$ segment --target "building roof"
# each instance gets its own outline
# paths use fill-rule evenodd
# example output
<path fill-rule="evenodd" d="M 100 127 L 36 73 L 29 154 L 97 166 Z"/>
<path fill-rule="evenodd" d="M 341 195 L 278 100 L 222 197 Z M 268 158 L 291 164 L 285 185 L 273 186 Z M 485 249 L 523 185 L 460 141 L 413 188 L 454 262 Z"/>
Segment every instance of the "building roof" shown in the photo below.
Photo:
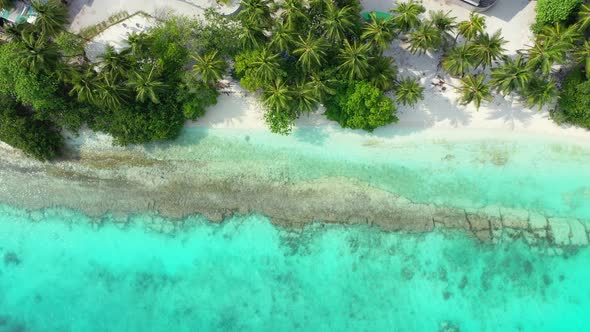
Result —
<path fill-rule="evenodd" d="M 27 21 L 31 22 L 31 20 L 34 21 L 35 17 L 35 11 L 28 5 L 21 1 L 15 1 L 10 8 L 2 9 L 0 11 L 0 16 L 6 20 L 18 24 Z"/>

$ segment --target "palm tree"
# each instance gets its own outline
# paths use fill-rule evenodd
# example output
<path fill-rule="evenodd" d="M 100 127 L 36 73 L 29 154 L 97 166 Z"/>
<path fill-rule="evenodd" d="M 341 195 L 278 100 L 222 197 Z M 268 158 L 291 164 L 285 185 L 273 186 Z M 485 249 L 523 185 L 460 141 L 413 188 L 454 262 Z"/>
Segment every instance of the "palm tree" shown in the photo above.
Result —
<path fill-rule="evenodd" d="M 290 96 L 292 97 L 293 108 L 297 114 L 305 113 L 309 113 L 314 111 L 319 101 L 315 92 L 313 82 L 300 82 L 291 88 Z"/>
<path fill-rule="evenodd" d="M 144 73 L 134 72 L 133 77 L 126 84 L 133 89 L 136 93 L 136 100 L 143 103 L 146 99 L 146 96 L 153 104 L 158 104 L 159 100 L 157 96 L 166 86 L 163 82 L 158 79 L 154 73 L 156 66 L 153 66 L 148 74 Z"/>
<path fill-rule="evenodd" d="M 97 80 L 96 75 L 93 69 L 88 68 L 82 73 L 76 71 L 77 74 L 72 78 L 72 88 L 69 93 L 70 96 L 76 95 L 78 101 L 82 102 L 86 102 L 95 103 L 96 101 L 95 95 L 96 85 Z"/>
<path fill-rule="evenodd" d="M 492 61 L 494 61 L 504 57 L 504 52 L 506 51 L 503 47 L 506 42 L 501 35 L 501 31 L 497 31 L 491 36 L 487 33 L 483 33 L 478 35 L 475 40 L 472 41 L 470 45 L 476 64 L 476 68 L 481 65 L 485 68 L 492 65 Z"/>
<path fill-rule="evenodd" d="M 129 35 L 127 39 L 127 43 L 129 44 L 129 48 L 131 52 L 134 56 L 141 57 L 146 54 L 147 54 L 153 43 L 153 38 L 145 32 L 141 32 L 139 33 L 134 33 Z"/>
<path fill-rule="evenodd" d="M 336 81 L 332 79 L 323 79 L 317 75 L 312 75 L 310 82 L 315 96 L 318 101 L 323 103 L 329 95 L 333 95 L 337 92 L 330 86 Z"/>
<path fill-rule="evenodd" d="M 244 24 L 250 26 L 256 27 L 261 29 L 266 27 L 272 22 L 271 11 L 268 0 L 244 0 L 240 3 L 242 10 L 235 16 Z"/>
<path fill-rule="evenodd" d="M 588 4 L 582 4 L 580 8 L 580 10 L 578 14 L 578 22 L 576 23 L 581 32 L 584 32 L 589 26 L 590 28 L 590 5 Z"/>
<path fill-rule="evenodd" d="M 340 64 L 338 68 L 349 80 L 364 79 L 369 73 L 370 48 L 368 44 L 360 44 L 355 41 L 352 44 L 345 38 L 344 48 L 340 50 L 338 57 Z"/>
<path fill-rule="evenodd" d="M 326 55 L 325 50 L 327 45 L 325 41 L 321 38 L 314 38 L 310 32 L 305 40 L 299 35 L 299 42 L 297 42 L 297 48 L 293 52 L 294 54 L 299 56 L 298 63 L 300 63 L 306 72 L 311 72 L 315 68 L 321 67 Z"/>
<path fill-rule="evenodd" d="M 504 95 L 510 94 L 515 91 L 520 92 L 524 91 L 532 78 L 533 74 L 526 66 L 526 62 L 524 56 L 519 55 L 514 59 L 506 59 L 504 63 L 499 67 L 492 70 L 490 84 Z"/>
<path fill-rule="evenodd" d="M 265 36 L 261 28 L 256 27 L 251 25 L 244 24 L 240 29 L 238 35 L 238 40 L 241 47 L 245 50 L 251 50 L 259 48 L 265 38 Z"/>
<path fill-rule="evenodd" d="M 394 30 L 393 22 L 391 18 L 386 19 L 378 18 L 375 12 L 371 12 L 369 15 L 370 19 L 365 25 L 361 38 L 370 44 L 372 48 L 377 50 L 380 55 L 389 45 L 395 37 Z"/>
<path fill-rule="evenodd" d="M 369 82 L 374 86 L 378 88 L 383 91 L 387 91 L 392 89 L 397 75 L 397 69 L 393 62 L 393 59 L 389 57 L 378 56 L 373 58 L 369 61 L 371 70 L 371 73 L 369 77 Z"/>
<path fill-rule="evenodd" d="M 527 99 L 527 104 L 530 108 L 536 106 L 540 109 L 545 105 L 551 104 L 557 96 L 559 92 L 556 85 L 555 81 L 552 79 L 545 80 L 538 78 L 533 78 L 527 86 L 527 88 L 525 91 L 525 96 Z"/>
<path fill-rule="evenodd" d="M 255 59 L 252 63 L 252 68 L 253 66 L 255 76 L 263 83 L 270 82 L 275 82 L 279 74 L 280 70 L 280 65 L 278 61 L 279 54 L 272 54 L 268 48 L 264 48 L 259 52 L 257 53 Z"/>
<path fill-rule="evenodd" d="M 579 63 L 583 63 L 585 68 L 586 78 L 590 80 L 590 41 L 586 40 L 575 52 L 574 55 L 576 59 Z"/>
<path fill-rule="evenodd" d="M 566 49 L 570 49 L 574 47 L 574 42 L 580 38 L 581 36 L 575 26 L 567 27 L 563 24 L 559 22 L 551 26 L 547 26 L 543 27 L 542 31 L 537 35 L 537 39 L 546 43 L 553 44 L 563 44 L 562 47 Z"/>
<path fill-rule="evenodd" d="M 432 22 L 427 22 L 418 26 L 415 30 L 410 33 L 409 38 L 409 49 L 411 53 L 423 54 L 427 51 L 434 51 L 440 46 L 441 42 L 441 35 L 439 31 L 433 24 Z"/>
<path fill-rule="evenodd" d="M 395 14 L 393 20 L 393 21 L 398 29 L 403 32 L 407 32 L 421 24 L 420 23 L 419 15 L 425 12 L 425 8 L 421 4 L 413 0 L 411 0 L 407 2 L 400 3 L 394 8 L 390 11 Z"/>
<path fill-rule="evenodd" d="M 69 15 L 67 7 L 58 0 L 33 0 L 31 5 L 36 14 L 37 17 L 33 26 L 38 27 L 40 34 L 47 37 L 53 37 L 63 30 L 65 26 L 69 21 Z"/>
<path fill-rule="evenodd" d="M 456 27 L 456 22 L 455 24 L 456 17 L 450 17 L 450 11 L 445 13 L 441 9 L 436 11 L 430 11 L 429 13 L 430 19 L 433 24 L 440 32 L 443 43 L 444 48 L 448 47 L 454 39 L 452 32 Z"/>
<path fill-rule="evenodd" d="M 214 50 L 202 55 L 199 54 L 191 56 L 196 62 L 192 68 L 193 71 L 201 81 L 210 86 L 214 86 L 222 77 L 227 67 L 227 65 L 224 59 L 220 57 L 217 50 Z"/>
<path fill-rule="evenodd" d="M 96 82 L 95 87 L 94 93 L 95 97 L 93 102 L 98 105 L 103 105 L 107 107 L 112 110 L 118 110 L 124 101 L 123 96 L 124 88 L 116 83 L 116 78 L 113 74 L 109 73 L 102 73 L 99 77 L 101 78 Z"/>
<path fill-rule="evenodd" d="M 0 9 L 7 9 L 11 7 L 13 3 L 13 0 L 0 0 Z"/>
<path fill-rule="evenodd" d="M 486 27 L 486 21 L 484 17 L 472 11 L 470 14 L 469 20 L 459 22 L 457 26 L 458 34 L 457 36 L 462 35 L 467 41 L 475 39 L 478 35 L 483 33 Z"/>
<path fill-rule="evenodd" d="M 533 71 L 540 69 L 543 75 L 550 75 L 552 67 L 554 63 L 561 63 L 565 61 L 567 52 L 565 44 L 561 43 L 553 43 L 541 40 L 536 40 L 533 46 L 527 51 L 528 61 L 527 66 Z"/>
<path fill-rule="evenodd" d="M 285 24 L 280 22 L 275 25 L 270 44 L 270 46 L 277 50 L 281 52 L 288 52 L 294 44 L 295 34 L 290 28 L 287 28 Z"/>
<path fill-rule="evenodd" d="M 474 62 L 472 50 L 467 44 L 463 44 L 451 49 L 445 56 L 442 62 L 442 66 L 450 75 L 455 76 L 459 76 L 463 77 L 465 73 L 469 71 L 474 66 Z"/>
<path fill-rule="evenodd" d="M 308 21 L 308 17 L 309 16 L 305 15 L 302 0 L 286 0 L 281 6 L 282 10 L 281 17 L 284 23 L 287 28 L 293 30 L 297 30 L 301 29 L 302 25 Z"/>
<path fill-rule="evenodd" d="M 8 37 L 9 40 L 14 42 L 18 42 L 23 40 L 23 36 L 29 31 L 30 31 L 30 25 L 27 23 L 19 23 L 21 24 L 9 25 L 5 25 L 5 33 Z"/>
<path fill-rule="evenodd" d="M 287 85 L 283 82 L 281 78 L 278 78 L 266 85 L 263 91 L 263 101 L 266 107 L 272 110 L 282 110 L 289 109 L 291 100 L 292 100 L 291 91 Z"/>
<path fill-rule="evenodd" d="M 111 44 L 106 47 L 105 53 L 99 56 L 100 61 L 102 65 L 101 71 L 108 73 L 113 75 L 113 79 L 120 75 L 124 77 L 128 73 L 131 68 L 132 63 L 129 57 L 130 53 L 130 49 L 124 49 L 119 54 Z"/>
<path fill-rule="evenodd" d="M 36 73 L 45 72 L 51 72 L 57 65 L 59 61 L 59 52 L 53 43 L 47 42 L 45 38 L 38 38 L 32 33 L 22 35 L 23 41 L 20 43 L 21 47 L 18 53 L 21 65 L 27 68 L 32 72 Z"/>
<path fill-rule="evenodd" d="M 417 79 L 408 78 L 404 78 L 399 81 L 395 89 L 395 97 L 397 102 L 405 105 L 414 106 L 419 100 L 423 99 L 423 95 L 424 87 L 420 85 Z"/>
<path fill-rule="evenodd" d="M 469 74 L 461 80 L 461 86 L 459 87 L 459 91 L 461 95 L 460 102 L 463 106 L 473 102 L 478 110 L 482 102 L 487 100 L 491 100 L 491 95 L 490 88 L 484 81 L 486 76 L 482 75 L 473 75 Z"/>
<path fill-rule="evenodd" d="M 347 37 L 345 36 L 351 32 L 355 25 L 355 13 L 352 7 L 346 6 L 340 9 L 334 3 L 328 2 L 326 17 L 322 23 L 325 31 L 324 35 L 327 40 L 338 43 Z"/>

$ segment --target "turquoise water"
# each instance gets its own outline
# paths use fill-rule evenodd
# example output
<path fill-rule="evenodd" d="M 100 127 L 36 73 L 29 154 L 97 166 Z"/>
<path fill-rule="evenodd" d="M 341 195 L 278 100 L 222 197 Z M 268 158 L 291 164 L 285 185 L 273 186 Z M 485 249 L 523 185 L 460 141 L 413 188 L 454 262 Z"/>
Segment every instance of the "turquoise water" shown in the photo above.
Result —
<path fill-rule="evenodd" d="M 375 331 L 437 331 L 453 327 L 461 331 L 582 331 L 590 329 L 590 268 L 590 249 L 582 249 L 556 256 L 543 247 L 532 249 L 520 241 L 502 243 L 496 246 L 484 245 L 459 233 L 437 231 L 422 235 L 380 232 L 367 227 L 313 226 L 296 233 L 276 228 L 261 216 L 236 217 L 222 224 L 212 224 L 195 217 L 185 220 L 186 229 L 174 236 L 146 232 L 140 225 L 145 216 L 132 217 L 134 224 L 123 229 L 107 223 L 95 231 L 83 215 L 63 210 L 38 211 L 31 214 L 5 207 L 0 214 L 0 255 L 4 258 L 0 266 L 0 331 Z"/>

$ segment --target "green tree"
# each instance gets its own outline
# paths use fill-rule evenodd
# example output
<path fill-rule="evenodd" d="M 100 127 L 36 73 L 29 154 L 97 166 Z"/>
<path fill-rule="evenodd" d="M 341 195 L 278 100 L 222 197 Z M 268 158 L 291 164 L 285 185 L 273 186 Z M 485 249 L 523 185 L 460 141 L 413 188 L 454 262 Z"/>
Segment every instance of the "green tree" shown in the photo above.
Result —
<path fill-rule="evenodd" d="M 552 25 L 558 22 L 565 22 L 574 16 L 579 5 L 585 1 L 583 0 L 538 0 L 536 7 L 536 21 L 532 28 L 535 33 L 540 32 L 545 25 Z"/>
<path fill-rule="evenodd" d="M 11 7 L 13 3 L 13 0 L 0 0 L 0 9 L 7 9 Z"/>
<path fill-rule="evenodd" d="M 98 80 L 95 85 L 95 90 L 94 92 L 95 96 L 94 100 L 97 105 L 103 105 L 112 110 L 119 110 L 124 102 L 124 93 L 126 92 L 123 87 L 118 84 L 114 75 L 109 73 L 105 73 L 100 75 Z"/>
<path fill-rule="evenodd" d="M 477 109 L 479 109 L 482 102 L 484 101 L 491 100 L 492 96 L 490 91 L 490 87 L 485 83 L 485 75 L 473 75 L 469 74 L 462 79 L 461 80 L 461 84 L 458 90 L 461 95 L 460 102 L 462 105 L 466 105 L 472 102 L 474 103 Z"/>
<path fill-rule="evenodd" d="M 94 70 L 88 67 L 85 71 L 81 72 L 76 71 L 74 76 L 72 80 L 72 87 L 69 93 L 71 96 L 75 95 L 78 101 L 82 102 L 86 102 L 95 103 L 96 101 L 95 97 L 97 79 Z"/>
<path fill-rule="evenodd" d="M 210 86 L 214 86 L 222 77 L 227 67 L 225 60 L 220 57 L 217 50 L 213 50 L 203 55 L 198 54 L 191 56 L 195 60 L 195 64 L 193 66 L 193 71 L 201 81 Z"/>
<path fill-rule="evenodd" d="M 476 63 L 476 68 L 481 65 L 485 68 L 492 65 L 492 61 L 504 58 L 504 52 L 506 51 L 503 47 L 506 42 L 501 35 L 501 31 L 497 31 L 491 36 L 487 33 L 483 33 L 479 35 L 472 41 L 470 46 Z"/>
<path fill-rule="evenodd" d="M 432 22 L 426 22 L 419 25 L 415 30 L 410 33 L 409 38 L 409 49 L 411 53 L 423 54 L 428 51 L 433 51 L 437 50 L 440 45 L 442 41 L 440 32 L 437 29 Z"/>
<path fill-rule="evenodd" d="M 586 77 L 588 79 L 590 79 L 590 41 L 586 40 L 583 44 L 578 47 L 574 54 L 575 57 L 578 62 L 584 65 L 585 69 Z"/>
<path fill-rule="evenodd" d="M 382 54 L 384 50 L 388 48 L 388 47 L 395 37 L 393 21 L 391 18 L 386 19 L 378 18 L 375 12 L 372 12 L 369 14 L 370 20 L 365 24 L 361 38 L 367 42 L 373 49 L 378 50 L 378 54 Z"/>
<path fill-rule="evenodd" d="M 590 129 L 590 81 L 588 81 L 580 70 L 574 70 L 568 74 L 563 83 L 563 87 L 560 93 L 558 101 L 558 113 L 553 112 L 552 117 L 557 120 Z"/>
<path fill-rule="evenodd" d="M 127 43 L 129 44 L 130 53 L 139 58 L 143 58 L 149 56 L 150 50 L 154 43 L 152 36 L 144 32 L 134 33 L 129 35 L 127 39 Z"/>
<path fill-rule="evenodd" d="M 55 42 L 61 54 L 66 57 L 83 56 L 85 55 L 84 44 L 85 46 L 85 40 L 75 34 L 69 32 L 63 31 L 55 38 Z"/>
<path fill-rule="evenodd" d="M 269 5 L 271 1 L 265 0 L 242 0 L 240 5 L 242 9 L 237 15 L 237 18 L 245 24 L 251 26 L 259 28 L 263 28 L 268 27 L 272 20 L 271 14 L 271 10 Z"/>
<path fill-rule="evenodd" d="M 527 104 L 529 107 L 533 107 L 537 106 L 540 110 L 544 105 L 549 105 L 554 101 L 558 94 L 558 90 L 555 81 L 552 79 L 545 80 L 535 77 L 530 82 L 527 86 L 524 94 L 527 99 Z"/>
<path fill-rule="evenodd" d="M 397 76 L 397 69 L 393 62 L 393 59 L 389 57 L 378 56 L 370 59 L 369 63 L 370 65 L 371 72 L 368 79 L 371 84 L 376 87 L 383 91 L 387 91 L 392 89 Z"/>
<path fill-rule="evenodd" d="M 321 67 L 325 60 L 327 44 L 322 38 L 316 38 L 310 33 L 304 40 L 300 35 L 297 44 L 297 48 L 292 52 L 296 55 L 299 56 L 298 63 L 303 67 L 306 72 L 312 72 L 316 68 Z"/>
<path fill-rule="evenodd" d="M 274 27 L 270 44 L 270 46 L 280 52 L 288 52 L 292 47 L 295 43 L 295 33 L 283 23 L 279 21 Z"/>
<path fill-rule="evenodd" d="M 353 31 L 355 24 L 355 13 L 352 7 L 348 6 L 341 8 L 339 8 L 331 2 L 328 2 L 327 11 L 325 19 L 322 22 L 324 30 L 324 36 L 326 39 L 335 43 L 339 43 L 346 38 L 347 34 Z"/>
<path fill-rule="evenodd" d="M 557 23 L 551 26 L 545 26 L 537 36 L 537 40 L 543 41 L 544 43 L 555 44 L 561 44 L 561 47 L 567 50 L 573 48 L 575 43 L 581 36 L 578 31 L 574 26 L 567 27 L 563 24 Z"/>
<path fill-rule="evenodd" d="M 474 59 L 473 55 L 472 50 L 467 44 L 463 44 L 460 46 L 454 47 L 445 55 L 443 59 L 442 64 L 443 69 L 447 71 L 450 75 L 455 76 L 459 76 L 463 77 L 465 73 L 474 67 Z"/>
<path fill-rule="evenodd" d="M 281 78 L 277 78 L 277 79 L 271 82 L 264 88 L 263 93 L 263 99 L 264 105 L 270 109 L 275 109 L 282 110 L 290 108 L 290 103 L 292 99 L 291 91 L 287 85 Z"/>
<path fill-rule="evenodd" d="M 335 89 L 333 87 L 334 79 L 324 79 L 317 74 L 313 74 L 310 78 L 310 84 L 316 98 L 319 102 L 324 103 L 328 98 L 336 93 Z"/>
<path fill-rule="evenodd" d="M 36 14 L 36 20 L 33 26 L 37 27 L 42 36 L 47 37 L 52 37 L 57 36 L 58 33 L 64 30 L 65 25 L 69 23 L 69 15 L 67 7 L 58 0 L 33 0 L 31 5 Z"/>
<path fill-rule="evenodd" d="M 548 75 L 551 73 L 552 67 L 555 63 L 562 63 L 565 61 L 567 52 L 564 43 L 556 43 L 540 40 L 536 40 L 534 44 L 527 52 L 528 61 L 527 66 L 533 71 L 540 69 L 543 75 Z"/>
<path fill-rule="evenodd" d="M 351 44 L 345 38 L 344 48 L 340 50 L 338 57 L 340 64 L 338 68 L 349 80 L 362 79 L 366 78 L 369 73 L 369 60 L 371 59 L 370 52 L 370 47 L 366 44 L 360 44 L 355 41 Z"/>
<path fill-rule="evenodd" d="M 393 122 L 397 122 L 396 109 L 393 101 L 384 95 L 382 91 L 366 82 L 360 81 L 349 83 L 342 93 L 337 95 L 326 105 L 327 109 L 326 113 L 329 119 L 339 122 L 341 126 L 353 129 L 362 129 L 370 132 L 379 127 Z"/>
<path fill-rule="evenodd" d="M 486 21 L 484 17 L 472 11 L 470 14 L 469 20 L 459 22 L 457 26 L 458 35 L 462 36 L 469 41 L 475 39 L 479 35 L 483 33 L 486 27 Z"/>
<path fill-rule="evenodd" d="M 302 0 L 285 0 L 281 7 L 282 10 L 281 14 L 281 18 L 288 29 L 295 30 L 300 30 L 309 20 L 307 15 L 305 14 Z"/>
<path fill-rule="evenodd" d="M 263 43 L 266 39 L 262 29 L 257 27 L 253 26 L 244 25 L 238 32 L 238 40 L 241 48 L 245 50 L 253 50 L 259 48 Z"/>
<path fill-rule="evenodd" d="M 454 38 L 453 32 L 457 26 L 455 22 L 456 17 L 451 17 L 450 12 L 443 12 L 441 9 L 436 11 L 429 11 L 430 20 L 433 24 L 438 30 L 441 35 L 442 43 L 445 49 L 450 46 Z"/>
<path fill-rule="evenodd" d="M 499 67 L 492 70 L 490 84 L 504 95 L 507 95 L 513 92 L 524 92 L 526 88 L 533 76 L 533 73 L 526 66 L 526 59 L 520 55 L 513 59 L 506 59 L 504 63 Z"/>
<path fill-rule="evenodd" d="M 397 83 L 395 90 L 395 98 L 398 103 L 405 105 L 413 106 L 418 103 L 418 101 L 423 99 L 423 95 L 424 87 L 420 85 L 418 79 L 407 78 L 403 78 Z"/>
<path fill-rule="evenodd" d="M 103 54 L 99 56 L 100 64 L 102 65 L 101 72 L 107 73 L 114 78 L 119 76 L 126 77 L 132 66 L 132 62 L 129 57 L 130 53 L 130 49 L 125 49 L 118 53 L 112 45 L 108 45 L 105 50 Z"/>
<path fill-rule="evenodd" d="M 264 48 L 257 53 L 252 64 L 254 70 L 254 74 L 259 81 L 263 84 L 270 82 L 276 82 L 276 79 L 280 77 L 281 71 L 280 65 L 278 60 L 279 58 L 279 54 L 273 54 L 268 48 Z"/>
<path fill-rule="evenodd" d="M 314 83 L 310 81 L 311 82 L 301 82 L 291 87 L 291 91 L 289 94 L 292 98 L 293 107 L 295 114 L 308 113 L 313 112 L 316 108 L 319 101 L 315 90 Z"/>
<path fill-rule="evenodd" d="M 23 39 L 21 43 L 19 43 L 19 50 L 17 56 L 19 57 L 21 65 L 26 68 L 35 73 L 45 72 L 46 73 L 51 73 L 56 67 L 60 59 L 58 51 L 54 44 L 43 38 L 39 38 L 30 32 L 29 34 L 23 35 Z"/>
<path fill-rule="evenodd" d="M 143 103 L 148 99 L 153 103 L 158 104 L 160 103 L 158 96 L 163 91 L 166 86 L 157 76 L 155 73 L 156 66 L 152 66 L 149 73 L 145 72 L 134 72 L 132 78 L 127 81 L 127 85 L 136 92 L 136 100 Z"/>
<path fill-rule="evenodd" d="M 394 14 L 393 21 L 398 29 L 403 32 L 407 32 L 420 25 L 420 20 L 419 15 L 426 11 L 423 5 L 416 1 L 412 0 L 406 2 L 398 3 L 396 7 L 390 11 Z"/>
<path fill-rule="evenodd" d="M 588 4 L 582 4 L 579 11 L 578 15 L 578 19 L 577 26 L 582 32 L 586 30 L 590 27 L 590 5 Z"/>

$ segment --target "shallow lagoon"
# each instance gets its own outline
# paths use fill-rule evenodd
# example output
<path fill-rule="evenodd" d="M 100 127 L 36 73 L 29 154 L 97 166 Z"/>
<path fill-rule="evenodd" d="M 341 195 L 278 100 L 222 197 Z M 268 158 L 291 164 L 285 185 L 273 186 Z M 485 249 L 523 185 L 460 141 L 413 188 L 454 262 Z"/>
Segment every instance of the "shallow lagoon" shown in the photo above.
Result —
<path fill-rule="evenodd" d="M 151 215 L 135 215 L 125 227 L 106 221 L 99 227 L 82 214 L 66 209 L 52 209 L 29 212 L 3 205 L 0 214 L 0 331 L 253 331 L 378 330 L 423 331 L 577 331 L 590 329 L 590 268 L 590 248 L 557 248 L 551 243 L 530 247 L 521 239 L 505 239 L 493 245 L 481 243 L 463 231 L 441 230 L 423 234 L 387 233 L 366 226 L 312 225 L 297 231 L 278 228 L 260 215 L 238 216 L 217 225 L 195 216 L 182 221 L 185 227 L 173 236 L 147 231 L 143 224 Z M 432 203 L 466 209 L 494 206 L 532 210 L 546 215 L 590 220 L 590 151 L 588 144 L 520 137 L 454 137 L 448 134 L 417 138 L 410 133 L 364 135 L 304 129 L 289 137 L 272 136 L 260 130 L 225 130 L 190 128 L 176 143 L 137 147 L 135 151 L 159 160 L 180 161 L 232 175 L 255 174 L 278 181 L 293 182 L 330 177 L 343 177 L 357 180 L 421 203 Z"/>
<path fill-rule="evenodd" d="M 192 226 L 174 236 L 148 232 L 138 225 L 148 216 L 134 216 L 134 225 L 122 230 L 108 223 L 95 230 L 83 215 L 64 210 L 38 211 L 32 214 L 4 207 L 0 219 L 0 254 L 5 258 L 0 268 L 0 331 L 277 331 L 356 330 L 437 331 L 443 327 L 455 327 L 462 331 L 580 331 L 590 329 L 590 268 L 590 250 L 586 248 L 554 255 L 552 249 L 530 248 L 521 241 L 509 241 L 496 245 L 484 245 L 462 233 L 437 231 L 425 234 L 385 233 L 365 226 L 346 227 L 315 224 L 300 233 L 277 229 L 261 216 L 236 217 L 221 224 L 213 224 L 197 218 L 185 221 Z"/>

